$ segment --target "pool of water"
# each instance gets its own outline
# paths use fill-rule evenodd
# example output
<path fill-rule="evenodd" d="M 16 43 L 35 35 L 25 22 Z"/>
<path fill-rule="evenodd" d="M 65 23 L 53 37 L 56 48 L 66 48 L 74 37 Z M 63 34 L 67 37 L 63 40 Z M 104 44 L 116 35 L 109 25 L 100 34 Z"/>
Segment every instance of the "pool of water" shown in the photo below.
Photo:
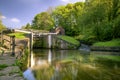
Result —
<path fill-rule="evenodd" d="M 24 73 L 24 77 L 28 80 L 120 80 L 120 53 L 110 52 L 88 52 L 76 50 L 34 50 L 31 54 L 30 59 L 28 64 L 29 64 L 28 68 Z"/>

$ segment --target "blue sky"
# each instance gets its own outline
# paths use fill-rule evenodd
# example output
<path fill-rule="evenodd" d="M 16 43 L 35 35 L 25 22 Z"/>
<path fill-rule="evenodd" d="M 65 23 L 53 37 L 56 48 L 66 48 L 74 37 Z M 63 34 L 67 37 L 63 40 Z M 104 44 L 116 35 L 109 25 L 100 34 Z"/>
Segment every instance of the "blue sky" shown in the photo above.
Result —
<path fill-rule="evenodd" d="M 66 5 L 68 3 L 74 3 L 80 1 L 85 1 L 83 0 L 0 0 L 0 14 L 2 14 L 2 16 L 0 16 L 0 19 L 2 19 L 3 24 L 8 27 L 11 28 L 21 28 L 21 26 L 28 24 L 26 23 L 31 23 L 35 15 L 41 12 L 46 11 L 49 7 L 53 7 L 61 5 Z"/>

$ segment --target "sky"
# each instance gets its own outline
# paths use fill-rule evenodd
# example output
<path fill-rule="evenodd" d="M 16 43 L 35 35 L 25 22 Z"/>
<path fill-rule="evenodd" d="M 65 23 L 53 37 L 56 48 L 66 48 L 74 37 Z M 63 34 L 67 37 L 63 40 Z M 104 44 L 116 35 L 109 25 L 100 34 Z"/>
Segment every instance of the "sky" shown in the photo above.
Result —
<path fill-rule="evenodd" d="M 55 7 L 61 5 L 66 5 L 68 3 L 73 3 L 81 1 L 86 1 L 84 0 L 0 0 L 0 15 L 1 13 L 0 20 L 1 18 L 3 23 L 6 27 L 11 28 L 20 28 L 28 23 L 30 23 L 31 25 L 32 19 L 33 21 L 35 15 L 42 12 L 46 11 L 49 7 Z"/>

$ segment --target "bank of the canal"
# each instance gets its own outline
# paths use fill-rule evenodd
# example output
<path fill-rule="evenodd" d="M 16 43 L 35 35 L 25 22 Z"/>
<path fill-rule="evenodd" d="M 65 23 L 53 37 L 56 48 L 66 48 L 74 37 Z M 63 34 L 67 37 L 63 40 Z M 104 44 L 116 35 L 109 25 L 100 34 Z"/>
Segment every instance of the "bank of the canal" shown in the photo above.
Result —
<path fill-rule="evenodd" d="M 0 47 L 0 80 L 25 80 L 23 76 L 23 72 L 21 70 L 19 65 L 18 64 L 18 60 L 23 56 L 24 56 L 25 49 L 29 48 L 28 47 L 28 39 L 22 35 L 24 35 L 25 34 L 18 33 L 14 34 L 16 33 L 13 34 L 3 35 L 3 40 L 4 42 L 3 43 Z M 10 40 L 11 42 L 10 38 L 11 40 L 10 36 L 15 36 L 15 39 L 14 43 L 15 44 L 14 51 L 12 45 L 10 48 L 9 46 L 11 45 Z M 6 39 L 8 42 L 5 41 Z M 12 46 L 12 50 L 11 48 Z M 13 54 L 14 52 L 14 56 Z"/>
<path fill-rule="evenodd" d="M 24 80 L 22 73 L 20 69 L 16 64 L 16 57 L 11 56 L 11 52 L 6 52 L 2 55 L 0 55 L 0 80 Z"/>
<path fill-rule="evenodd" d="M 91 47 L 91 50 L 94 51 L 107 51 L 120 52 L 120 39 L 118 38 L 119 39 L 114 39 L 109 41 L 99 42 L 94 43 Z"/>

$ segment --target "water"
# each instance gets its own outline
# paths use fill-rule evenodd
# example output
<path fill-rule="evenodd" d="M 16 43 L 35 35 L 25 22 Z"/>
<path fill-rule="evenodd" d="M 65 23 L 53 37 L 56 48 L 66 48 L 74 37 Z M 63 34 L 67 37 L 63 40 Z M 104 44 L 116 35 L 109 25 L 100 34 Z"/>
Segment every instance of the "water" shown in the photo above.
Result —
<path fill-rule="evenodd" d="M 80 45 L 79 50 L 83 51 L 90 52 L 90 47 L 87 45 L 81 43 L 81 47 Z"/>
<path fill-rule="evenodd" d="M 74 50 L 39 50 L 34 50 L 32 54 L 31 55 L 30 60 L 31 60 L 29 64 L 30 64 L 29 68 L 24 72 L 24 76 L 25 76 L 27 80 L 120 80 L 120 53 L 110 52 L 89 52 Z"/>

